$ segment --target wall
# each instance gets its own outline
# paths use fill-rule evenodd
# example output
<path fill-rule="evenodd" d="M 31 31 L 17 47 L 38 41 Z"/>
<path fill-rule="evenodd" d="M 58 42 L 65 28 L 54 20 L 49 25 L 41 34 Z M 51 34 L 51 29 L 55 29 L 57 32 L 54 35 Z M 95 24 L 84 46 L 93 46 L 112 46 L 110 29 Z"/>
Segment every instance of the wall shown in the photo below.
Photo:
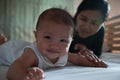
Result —
<path fill-rule="evenodd" d="M 111 8 L 110 6 L 111 10 L 110 8 L 110 13 L 109 18 L 110 18 L 120 15 L 120 8 L 119 10 L 120 4 L 120 0 L 108 0 L 108 3 L 109 1 Z"/>
<path fill-rule="evenodd" d="M 24 39 L 24 40 L 32 42 L 34 40 L 33 31 L 35 29 L 35 25 L 38 17 L 41 12 L 48 8 L 53 7 L 58 7 L 64 9 L 65 9 L 72 14 L 73 12 L 73 0 L 0 0 L 0 33 L 4 33 L 8 38 L 9 39 Z"/>
<path fill-rule="evenodd" d="M 120 15 L 120 12 L 119 5 L 120 7 L 119 3 L 120 5 L 120 0 L 106 0 L 109 2 L 111 10 L 110 9 L 110 13 L 109 18 L 116 17 L 114 16 Z M 74 0 L 74 14 L 76 11 L 76 9 L 78 5 L 79 5 L 82 0 Z"/>

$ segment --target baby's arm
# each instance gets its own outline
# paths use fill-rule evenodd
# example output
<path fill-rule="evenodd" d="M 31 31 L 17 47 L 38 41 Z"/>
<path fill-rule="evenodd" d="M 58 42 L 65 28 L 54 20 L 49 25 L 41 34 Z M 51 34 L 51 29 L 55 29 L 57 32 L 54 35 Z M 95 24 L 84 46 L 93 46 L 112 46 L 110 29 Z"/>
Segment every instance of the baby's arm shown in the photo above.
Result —
<path fill-rule="evenodd" d="M 37 57 L 36 56 L 32 50 L 28 48 L 26 49 L 25 50 L 22 56 L 17 59 L 13 62 L 8 70 L 7 76 L 8 80 L 24 80 L 27 78 L 25 77 L 29 75 L 29 70 L 27 69 L 31 68 L 31 69 L 34 67 L 31 67 L 38 63 Z M 39 75 L 40 77 L 43 75 Z M 33 79 L 29 79 L 27 80 L 31 80 Z M 41 70 L 36 71 L 38 72 Z M 32 76 L 35 77 L 37 76 Z"/>

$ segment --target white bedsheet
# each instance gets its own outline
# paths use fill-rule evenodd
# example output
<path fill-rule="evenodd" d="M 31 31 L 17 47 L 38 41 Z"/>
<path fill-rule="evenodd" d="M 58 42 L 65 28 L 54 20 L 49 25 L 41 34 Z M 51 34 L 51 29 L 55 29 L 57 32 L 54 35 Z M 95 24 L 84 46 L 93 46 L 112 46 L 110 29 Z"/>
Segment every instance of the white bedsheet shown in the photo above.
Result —
<path fill-rule="evenodd" d="M 53 70 L 53 69 L 46 72 L 45 71 L 46 75 L 46 79 L 44 80 L 120 80 L 120 54 L 110 53 L 103 53 L 101 57 L 101 59 L 107 63 L 108 64 L 108 68 L 101 68 L 87 67 L 73 66 L 69 66 L 61 68 L 57 68 Z"/>
<path fill-rule="evenodd" d="M 102 60 L 113 63 L 119 63 L 120 65 L 120 53 L 116 53 L 104 52 L 101 57 L 102 59 Z"/>
<path fill-rule="evenodd" d="M 51 70 L 46 72 L 46 79 L 44 80 L 120 80 L 120 64 L 112 63 L 108 63 L 109 67 L 107 68 L 100 68 L 86 67 L 71 66 L 70 66 L 58 69 Z"/>
<path fill-rule="evenodd" d="M 114 63 L 108 63 L 108 62 L 106 63 L 110 66 L 107 68 L 101 68 L 87 67 L 73 66 L 69 66 L 60 68 L 56 68 L 49 70 L 45 72 L 46 76 L 45 80 L 120 80 L 120 64 Z M 0 80 L 7 80 L 6 78 L 6 74 L 8 67 L 2 66 L 0 66 Z"/>
<path fill-rule="evenodd" d="M 45 72 L 46 76 L 45 80 L 120 80 L 120 54 L 112 54 L 106 53 L 108 54 L 103 54 L 101 58 L 107 63 L 109 67 L 107 68 L 102 68 L 88 67 L 72 66 L 68 66 L 60 68 L 56 68 L 46 71 Z M 6 78 L 6 74 L 8 67 L 4 66 L 0 66 L 0 80 L 7 80 Z"/>

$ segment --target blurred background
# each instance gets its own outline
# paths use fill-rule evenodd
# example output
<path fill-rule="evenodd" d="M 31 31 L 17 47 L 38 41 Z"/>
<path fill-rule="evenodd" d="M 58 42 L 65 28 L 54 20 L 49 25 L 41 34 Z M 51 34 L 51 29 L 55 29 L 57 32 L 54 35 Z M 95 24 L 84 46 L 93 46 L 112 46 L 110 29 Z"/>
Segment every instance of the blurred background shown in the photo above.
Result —
<path fill-rule="evenodd" d="M 73 17 L 78 5 L 80 4 L 81 0 L 0 0 L 0 33 L 1 33 L 5 34 L 8 38 L 10 40 L 22 39 L 27 41 L 32 42 L 34 41 L 33 30 L 35 29 L 36 23 L 38 17 L 44 10 L 52 7 L 56 7 L 61 8 L 67 10 Z M 106 26 L 106 32 L 104 44 L 103 49 L 103 51 L 118 52 L 120 52 L 120 10 L 119 8 L 120 0 L 108 0 L 109 4 L 110 2 L 111 9 L 110 14 L 108 18 L 108 19 L 105 24 Z"/>

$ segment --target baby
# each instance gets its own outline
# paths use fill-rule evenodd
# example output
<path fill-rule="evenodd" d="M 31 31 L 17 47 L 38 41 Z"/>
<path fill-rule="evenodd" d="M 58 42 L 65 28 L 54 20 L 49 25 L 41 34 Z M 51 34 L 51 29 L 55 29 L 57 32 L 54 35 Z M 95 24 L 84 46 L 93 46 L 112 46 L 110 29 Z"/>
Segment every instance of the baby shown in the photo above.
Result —
<path fill-rule="evenodd" d="M 8 80 L 36 80 L 43 79 L 44 77 L 43 69 L 44 70 L 54 67 L 62 66 L 66 65 L 68 58 L 68 51 L 70 44 L 71 43 L 73 34 L 74 26 L 72 19 L 72 17 L 65 11 L 61 9 L 55 8 L 50 8 L 52 9 L 48 9 L 41 14 L 38 19 L 37 25 L 36 26 L 36 30 L 34 31 L 35 41 L 34 43 L 25 47 L 24 46 L 23 54 L 22 52 L 20 57 L 19 57 L 12 63 L 11 64 L 8 70 L 7 76 Z"/>
<path fill-rule="evenodd" d="M 10 66 L 7 73 L 7 79 L 10 80 L 37 80 L 44 79 L 44 74 L 43 70 L 45 70 L 54 67 L 65 66 L 68 60 L 74 64 L 79 65 L 91 66 L 95 66 L 101 67 L 101 65 L 99 66 L 100 62 L 99 61 L 94 63 L 93 61 L 96 60 L 98 60 L 98 58 L 93 58 L 91 61 L 91 58 L 87 57 L 87 58 L 80 54 L 75 54 L 77 55 L 70 54 L 68 59 L 68 51 L 70 44 L 72 40 L 73 35 L 74 25 L 72 19 L 72 17 L 65 11 L 61 9 L 56 8 L 52 8 L 45 11 L 39 16 L 38 21 L 36 26 L 36 30 L 34 31 L 35 39 L 34 43 L 30 44 L 23 41 L 24 42 L 18 41 L 16 42 L 12 41 L 11 43 L 14 45 L 10 46 L 9 47 L 8 43 L 10 44 L 10 42 L 7 42 L 4 45 L 0 46 L 0 61 L 1 59 L 0 65 L 2 64 Z M 5 53 L 7 53 L 7 56 L 6 56 L 8 60 L 4 59 Z M 16 49 L 14 49 L 10 50 L 10 47 L 16 47 Z M 8 50 L 5 49 L 6 45 L 7 47 Z M 77 57 L 73 59 L 72 59 L 73 57 Z M 10 54 L 11 53 L 13 54 Z M 5 63 L 6 62 L 8 63 Z"/>

